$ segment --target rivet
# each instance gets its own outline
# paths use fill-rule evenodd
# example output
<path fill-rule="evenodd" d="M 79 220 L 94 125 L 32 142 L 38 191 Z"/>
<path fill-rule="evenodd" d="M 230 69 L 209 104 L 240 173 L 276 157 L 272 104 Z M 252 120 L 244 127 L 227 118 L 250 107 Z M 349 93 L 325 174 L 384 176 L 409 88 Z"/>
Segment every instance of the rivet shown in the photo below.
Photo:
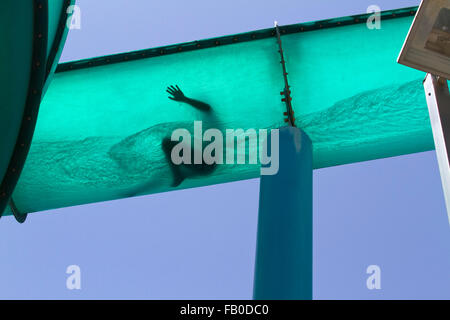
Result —
<path fill-rule="evenodd" d="M 37 61 L 36 64 L 37 67 L 41 66 L 40 65 L 40 61 Z"/>
<path fill-rule="evenodd" d="M 38 35 L 38 38 L 42 38 L 42 34 L 40 32 Z"/>
<path fill-rule="evenodd" d="M 31 117 L 29 115 L 27 118 L 28 121 L 31 121 Z"/>
<path fill-rule="evenodd" d="M 178 47 L 177 51 L 178 49 L 178 51 L 182 51 L 182 47 Z"/>
<path fill-rule="evenodd" d="M 32 94 L 37 94 L 37 90 L 35 89 L 34 88 L 32 92 L 34 93 Z"/>
<path fill-rule="evenodd" d="M 16 172 L 16 169 L 14 168 L 13 167 L 11 171 L 13 172 Z"/>
<path fill-rule="evenodd" d="M 218 45 L 221 43 L 219 41 L 215 41 L 215 44 Z"/>
<path fill-rule="evenodd" d="M 355 22 L 359 22 L 359 19 L 355 19 Z"/>

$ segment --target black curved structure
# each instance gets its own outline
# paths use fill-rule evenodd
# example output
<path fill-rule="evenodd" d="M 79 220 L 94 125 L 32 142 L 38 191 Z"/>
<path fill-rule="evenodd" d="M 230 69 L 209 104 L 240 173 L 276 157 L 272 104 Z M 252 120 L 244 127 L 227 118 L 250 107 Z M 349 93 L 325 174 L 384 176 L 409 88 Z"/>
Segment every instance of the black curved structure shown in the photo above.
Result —
<path fill-rule="evenodd" d="M 18 222 L 23 223 L 26 219 L 26 213 L 20 213 L 17 209 L 11 197 L 20 175 L 29 151 L 35 128 L 40 104 L 46 85 L 55 69 L 63 48 L 62 44 L 67 34 L 66 22 L 68 18 L 67 8 L 76 2 L 73 0 L 65 0 L 60 14 L 55 39 L 49 39 L 49 0 L 36 0 L 32 2 L 33 8 L 33 35 L 31 72 L 29 76 L 28 92 L 21 122 L 14 149 L 6 171 L 3 177 L 1 177 L 0 192 L 0 218 L 8 204 L 9 204 L 15 217 Z M 48 43 L 53 40 L 53 45 L 47 53 Z"/>

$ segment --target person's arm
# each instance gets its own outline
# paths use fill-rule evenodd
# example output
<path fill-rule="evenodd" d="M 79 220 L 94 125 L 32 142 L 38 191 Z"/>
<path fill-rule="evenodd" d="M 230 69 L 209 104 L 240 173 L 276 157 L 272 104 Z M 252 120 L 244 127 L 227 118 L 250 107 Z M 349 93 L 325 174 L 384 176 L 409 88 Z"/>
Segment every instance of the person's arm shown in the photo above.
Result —
<path fill-rule="evenodd" d="M 201 101 L 193 99 L 186 97 L 177 84 L 175 88 L 174 86 L 169 86 L 166 91 L 173 96 L 169 96 L 169 99 L 189 104 L 190 105 L 199 110 L 204 111 L 209 111 L 212 109 L 210 105 Z"/>

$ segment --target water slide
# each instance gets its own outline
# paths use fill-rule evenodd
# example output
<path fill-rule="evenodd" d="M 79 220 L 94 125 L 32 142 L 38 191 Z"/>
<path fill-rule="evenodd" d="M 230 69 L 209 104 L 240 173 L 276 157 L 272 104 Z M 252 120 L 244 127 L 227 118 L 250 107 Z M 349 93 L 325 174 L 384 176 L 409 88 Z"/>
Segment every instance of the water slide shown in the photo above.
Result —
<path fill-rule="evenodd" d="M 29 153 L 12 198 L 15 211 L 22 214 L 70 206 L 259 177 L 259 165 L 220 165 L 211 174 L 186 179 L 178 187 L 172 187 L 173 177 L 162 147 L 162 141 L 178 128 L 186 128 L 192 132 L 193 120 L 202 120 L 205 127 L 224 129 L 267 129 L 285 126 L 284 117 L 285 106 L 280 93 L 284 86 L 277 44 L 273 28 L 246 33 L 60 64 L 40 105 L 39 116 Z M 396 60 L 413 19 L 416 7 L 381 13 L 381 30 L 367 28 L 367 15 L 347 17 L 280 27 L 292 94 L 296 125 L 307 133 L 313 144 L 313 168 L 321 168 L 431 150 L 434 146 L 422 83 L 425 74 L 398 64 Z M 168 99 L 167 85 L 178 85 L 188 97 L 203 101 L 211 106 L 212 112 L 205 114 L 187 105 Z M 29 64 L 15 85 L 14 104 L 23 105 L 30 68 Z M 31 53 L 31 47 L 19 52 L 24 55 Z M 31 61 L 29 56 L 24 57 L 16 61 Z M 2 161 L 8 158 L 2 149 Z M 12 214 L 9 207 L 4 214 Z"/>
<path fill-rule="evenodd" d="M 0 213 L 4 210 L 16 185 L 29 150 L 34 131 L 41 99 L 50 82 L 60 56 L 67 33 L 66 22 L 68 18 L 67 9 L 75 1 L 59 0 L 1 0 L 0 5 L 0 38 L 2 45 L 0 52 L 0 99 L 2 103 L 0 107 L 0 127 L 2 131 L 0 138 Z"/>

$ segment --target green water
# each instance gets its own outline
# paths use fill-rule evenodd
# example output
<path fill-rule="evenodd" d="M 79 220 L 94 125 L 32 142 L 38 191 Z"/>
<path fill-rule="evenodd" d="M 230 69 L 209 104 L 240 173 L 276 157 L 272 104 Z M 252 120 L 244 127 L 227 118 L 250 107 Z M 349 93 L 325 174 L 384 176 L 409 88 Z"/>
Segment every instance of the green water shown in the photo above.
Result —
<path fill-rule="evenodd" d="M 171 172 L 161 148 L 161 140 L 178 127 L 191 127 L 194 120 L 203 120 L 207 126 L 233 129 L 242 128 L 276 128 L 284 125 L 283 114 L 285 108 L 279 93 L 284 87 L 275 38 L 248 42 L 66 72 L 56 74 L 43 101 L 32 146 L 23 172 L 13 197 L 20 211 L 30 212 L 171 190 Z M 313 143 L 314 168 L 319 168 L 428 150 L 433 149 L 433 140 L 422 85 L 425 74 L 396 64 L 396 59 L 413 18 L 398 18 L 382 21 L 382 30 L 370 30 L 363 24 L 288 35 L 282 37 L 292 92 L 297 125 L 307 132 Z M 260 174 L 258 165 L 219 165 L 212 175 L 185 180 L 178 188 L 187 188 L 256 177 Z M 177 83 L 187 96 L 209 103 L 214 111 L 209 117 L 187 105 L 169 100 L 165 88 Z"/>

